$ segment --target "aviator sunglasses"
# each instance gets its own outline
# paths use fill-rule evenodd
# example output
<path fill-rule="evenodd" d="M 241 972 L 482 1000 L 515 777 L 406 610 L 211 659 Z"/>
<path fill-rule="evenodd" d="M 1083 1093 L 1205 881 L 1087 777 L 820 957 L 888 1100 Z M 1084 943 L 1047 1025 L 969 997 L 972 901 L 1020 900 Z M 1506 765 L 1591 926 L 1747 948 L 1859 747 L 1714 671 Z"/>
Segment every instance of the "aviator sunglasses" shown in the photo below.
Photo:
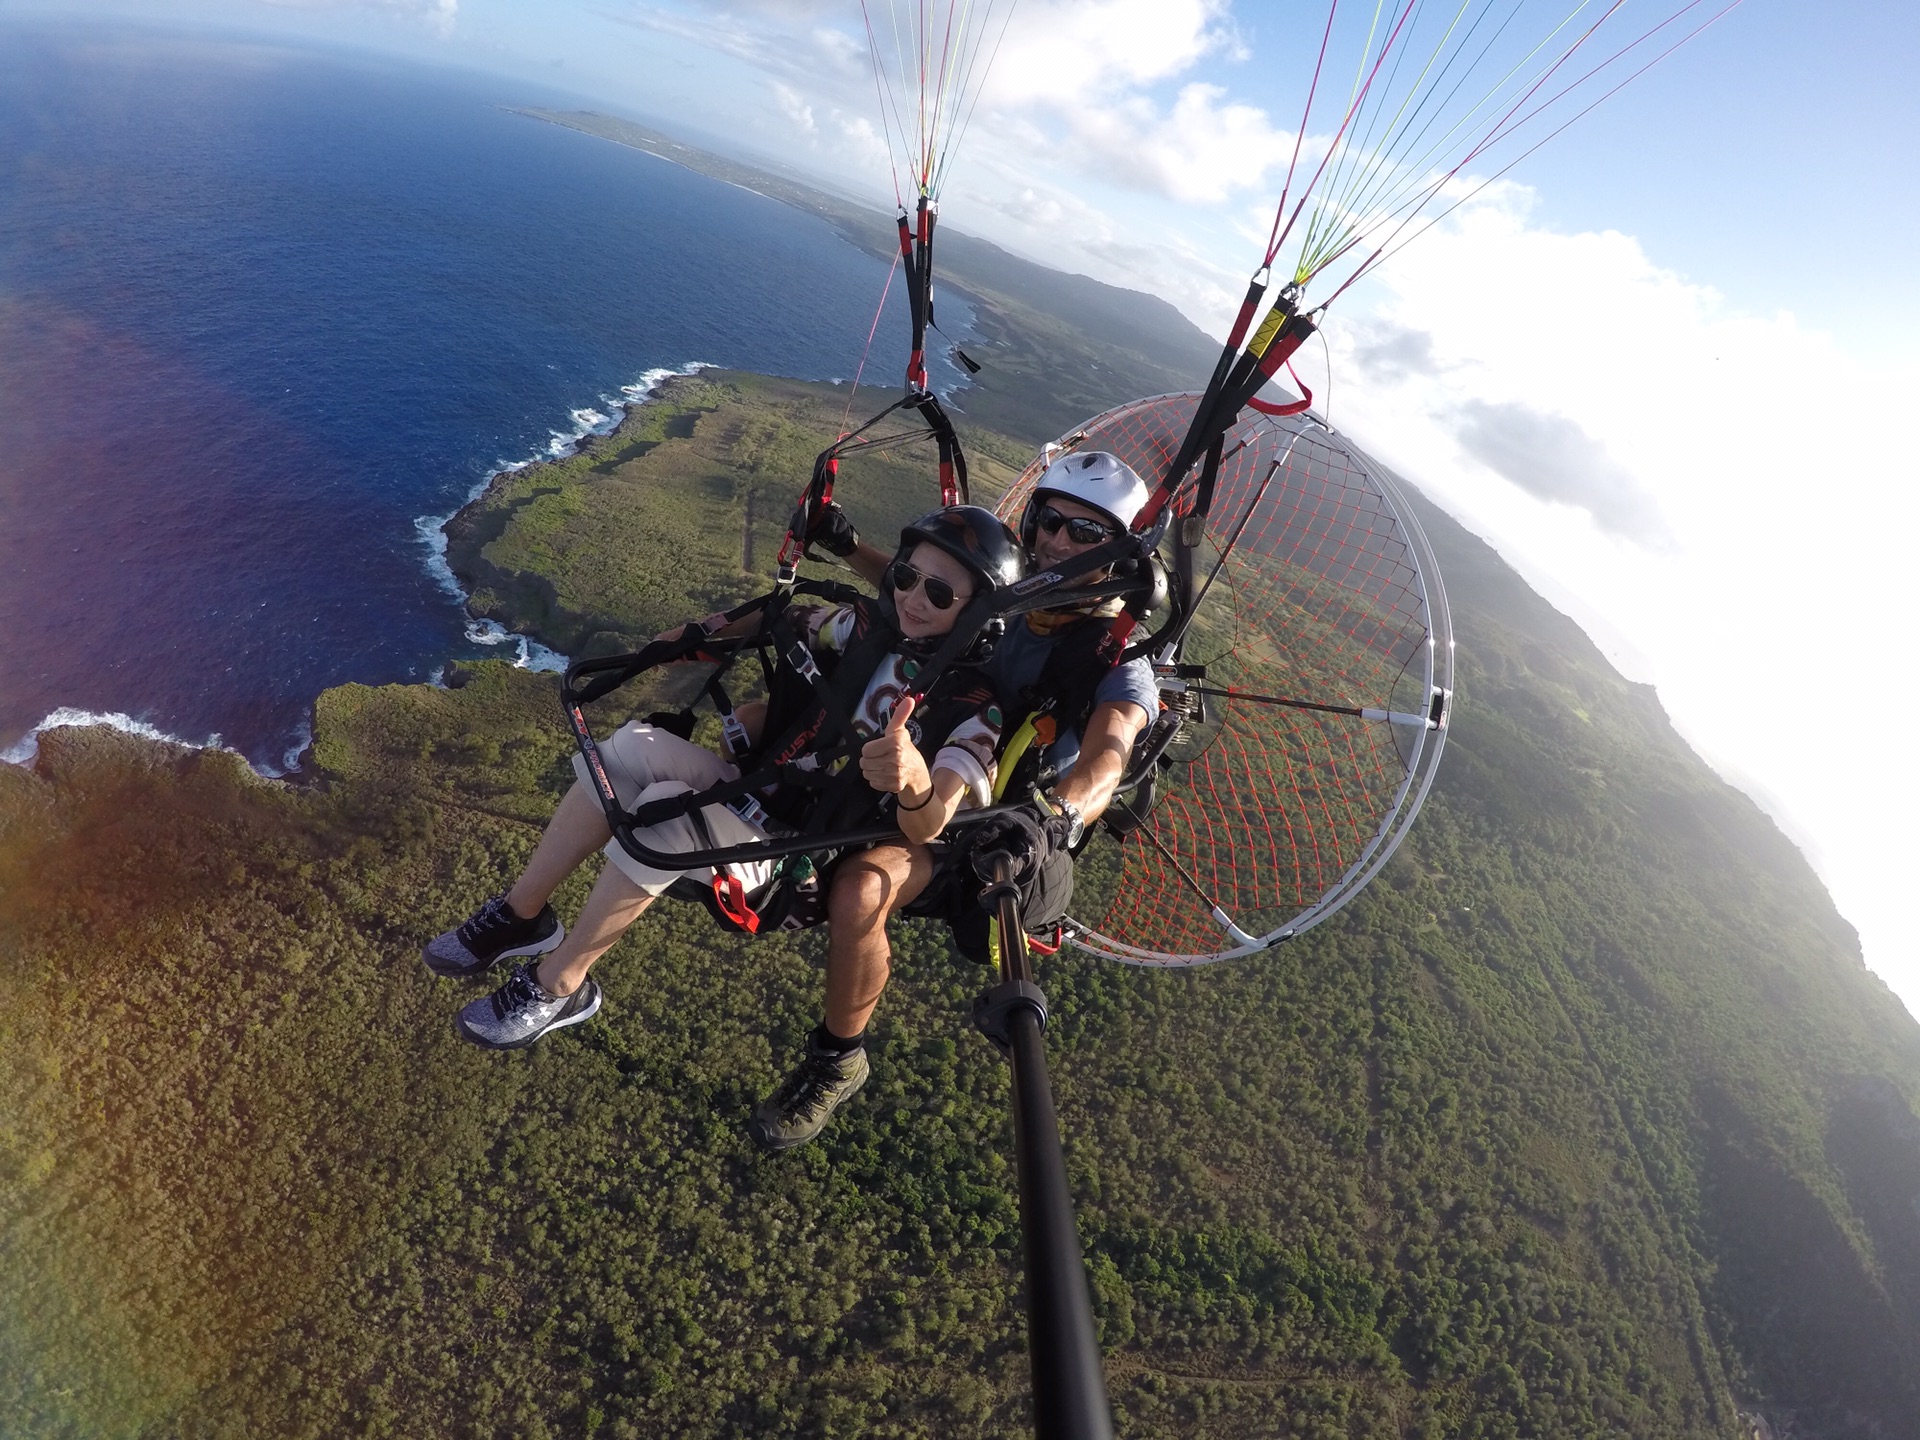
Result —
<path fill-rule="evenodd" d="M 944 580 L 923 574 L 904 561 L 895 561 L 889 566 L 885 577 L 889 589 L 896 595 L 905 595 L 924 582 L 928 602 L 937 610 L 944 611 L 950 608 L 960 597 L 951 584 Z"/>
<path fill-rule="evenodd" d="M 1035 522 L 1039 529 L 1050 535 L 1055 534 L 1064 526 L 1070 539 L 1076 544 L 1091 545 L 1107 540 L 1111 535 L 1110 527 L 1097 520 L 1087 517 L 1068 517 L 1050 505 L 1045 505 L 1036 513 Z"/>

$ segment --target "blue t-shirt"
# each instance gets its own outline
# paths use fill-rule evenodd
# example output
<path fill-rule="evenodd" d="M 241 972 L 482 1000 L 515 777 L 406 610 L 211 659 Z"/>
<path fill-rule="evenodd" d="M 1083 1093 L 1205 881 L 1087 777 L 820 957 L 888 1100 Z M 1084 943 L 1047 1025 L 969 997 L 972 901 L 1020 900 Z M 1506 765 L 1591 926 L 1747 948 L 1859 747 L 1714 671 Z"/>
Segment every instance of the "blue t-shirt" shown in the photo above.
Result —
<path fill-rule="evenodd" d="M 1064 631 L 1043 635 L 1035 633 L 1022 617 L 1012 621 L 984 669 L 1012 711 L 1010 722 L 1019 712 L 1021 694 L 1037 682 L 1055 642 Z M 1149 661 L 1142 657 L 1112 670 L 1096 687 L 1094 705 L 1128 701 L 1140 707 L 1150 718 L 1160 710 L 1158 690 Z M 1057 772 L 1064 775 L 1078 758 L 1080 743 L 1077 727 L 1063 731 L 1048 753 Z"/>

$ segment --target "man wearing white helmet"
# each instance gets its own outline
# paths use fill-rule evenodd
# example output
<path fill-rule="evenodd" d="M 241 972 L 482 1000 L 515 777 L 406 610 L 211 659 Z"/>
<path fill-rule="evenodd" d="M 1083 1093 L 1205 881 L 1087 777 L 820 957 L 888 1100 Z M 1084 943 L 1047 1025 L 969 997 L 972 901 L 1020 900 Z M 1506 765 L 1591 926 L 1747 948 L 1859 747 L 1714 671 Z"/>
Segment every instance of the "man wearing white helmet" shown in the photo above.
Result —
<path fill-rule="evenodd" d="M 1122 533 L 1149 500 L 1148 487 L 1131 467 L 1110 452 L 1093 451 L 1066 455 L 1046 468 L 1030 497 L 1019 528 L 1037 573 L 1058 566 Z M 1077 763 L 1081 746 L 1077 716 L 1059 716 L 1061 732 L 1048 759 L 1061 776 L 1054 793 L 1075 806 L 1083 823 L 1094 821 L 1112 797 L 1135 739 L 1158 708 L 1158 694 L 1149 662 L 1141 658 L 1109 672 L 1097 685 L 1085 727 L 1089 740 L 1086 768 Z M 1039 612 L 1011 625 L 989 667 L 989 675 L 1009 698 L 1027 696 L 1040 681 L 1047 662 L 1067 635 L 1118 613 L 1122 603 L 1117 598 L 1094 606 Z M 1106 577 L 1103 570 L 1085 578 L 1088 585 Z"/>
<path fill-rule="evenodd" d="M 1055 712 L 1059 735 L 1043 760 L 1057 774 L 1047 796 L 1057 813 L 1047 830 L 1058 851 L 1044 858 L 1029 899 L 1029 917 L 1052 920 L 1064 911 L 1072 875 L 1067 850 L 1105 810 L 1115 794 L 1136 741 L 1160 704 L 1151 666 L 1142 658 L 1093 676 L 1062 677 L 1058 660 L 1092 655 L 1090 641 L 1119 612 L 1122 602 L 1116 599 L 1037 613 L 1012 622 L 983 669 L 1008 703 L 1029 704 L 1072 690 L 1092 695 L 1081 716 Z M 927 846 L 902 844 L 879 845 L 840 864 L 830 892 L 824 1035 L 850 1058 L 864 1046 L 866 1027 L 890 975 L 891 952 L 885 925 L 900 912 L 971 917 L 966 877 L 957 878 Z M 1042 473 L 1019 527 L 1037 573 L 1062 564 L 1120 534 L 1147 502 L 1149 489 L 1134 470 L 1109 452 L 1070 453 Z M 838 507 L 829 505 L 807 538 L 847 560 L 854 570 L 874 582 L 892 557 L 863 543 Z M 808 1115 L 792 1117 L 779 1148 L 811 1139 L 859 1085 L 820 1090 Z M 1084 577 L 1088 585 L 1106 577 L 1101 570 Z"/>

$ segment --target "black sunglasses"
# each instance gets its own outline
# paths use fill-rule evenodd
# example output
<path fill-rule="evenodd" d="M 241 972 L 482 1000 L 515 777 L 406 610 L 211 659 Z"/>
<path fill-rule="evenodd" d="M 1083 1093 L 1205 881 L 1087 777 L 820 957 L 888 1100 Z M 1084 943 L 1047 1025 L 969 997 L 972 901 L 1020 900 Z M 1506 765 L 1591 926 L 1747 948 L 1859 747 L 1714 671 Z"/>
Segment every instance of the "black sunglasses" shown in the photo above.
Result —
<path fill-rule="evenodd" d="M 1070 538 L 1075 544 L 1092 545 L 1111 538 L 1111 528 L 1099 521 L 1088 517 L 1068 517 L 1050 505 L 1044 505 L 1035 515 L 1035 522 L 1039 529 L 1050 535 L 1057 533 L 1064 525 Z"/>
<path fill-rule="evenodd" d="M 936 610 L 945 611 L 961 598 L 950 583 L 938 578 L 924 575 L 904 561 L 895 561 L 886 569 L 885 580 L 888 587 L 896 596 L 909 593 L 924 581 L 927 599 Z"/>

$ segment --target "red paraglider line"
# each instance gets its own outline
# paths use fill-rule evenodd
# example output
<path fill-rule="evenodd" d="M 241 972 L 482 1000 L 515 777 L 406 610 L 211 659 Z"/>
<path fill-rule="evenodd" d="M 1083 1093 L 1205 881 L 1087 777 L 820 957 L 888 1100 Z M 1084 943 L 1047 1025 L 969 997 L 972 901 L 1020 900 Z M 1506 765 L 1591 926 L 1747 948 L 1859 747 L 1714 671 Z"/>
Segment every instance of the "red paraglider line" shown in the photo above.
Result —
<path fill-rule="evenodd" d="M 839 438 L 846 438 L 853 403 L 877 332 L 877 328 L 884 311 L 885 302 L 890 292 L 891 281 L 898 269 L 899 259 L 897 253 L 894 258 L 872 321 L 866 343 L 850 391 Z"/>
<path fill-rule="evenodd" d="M 1574 54 L 1596 33 L 1598 29 L 1620 9 L 1625 4 L 1625 0 L 1614 0 L 1605 12 L 1592 23 L 1584 33 L 1571 45 L 1518 97 L 1510 108 L 1486 133 L 1445 175 L 1433 185 L 1428 187 L 1423 193 L 1428 198 L 1437 193 L 1483 150 L 1492 144 L 1513 117 L 1550 78 L 1554 74 L 1571 59 Z M 1406 224 L 1411 222 L 1412 218 L 1418 213 L 1419 205 L 1416 205 L 1406 218 L 1369 258 L 1362 266 L 1351 275 L 1346 283 L 1341 286 L 1339 291 L 1334 292 L 1336 296 L 1344 290 L 1361 273 L 1379 257 L 1385 248 Z M 1332 255 L 1323 260 L 1304 276 L 1303 280 L 1309 279 L 1325 270 L 1329 266 L 1342 254 L 1358 242 L 1359 236 L 1351 238 Z M 1590 72 L 1588 76 L 1576 81 L 1557 95 L 1543 104 L 1542 108 L 1553 103 L 1577 86 L 1606 64 L 1611 63 L 1611 59 Z M 1399 26 L 1396 26 L 1394 36 L 1389 39 L 1388 46 L 1384 48 L 1381 55 L 1374 68 L 1376 75 L 1380 64 L 1384 62 L 1385 56 L 1398 34 Z M 1662 26 L 1672 21 L 1679 14 L 1683 14 L 1694 5 L 1702 2 L 1702 0 L 1690 0 L 1690 4 L 1674 16 L 1662 22 Z M 1334 145 L 1337 149 L 1340 136 L 1336 135 Z M 1372 84 L 1373 75 L 1369 74 L 1368 87 Z M 1329 297 L 1328 301 L 1324 303 L 1322 309 L 1327 304 L 1331 304 L 1333 297 Z M 1662 27 L 1656 26 L 1655 30 L 1647 32 L 1648 36 Z M 1528 118 L 1540 112 L 1536 110 L 1529 114 Z M 1317 186 L 1319 176 L 1316 172 L 1315 182 Z M 1327 161 L 1323 160 L 1322 165 L 1322 171 Z M 1422 199 L 1418 204 L 1424 204 L 1426 200 Z M 1343 125 L 1341 134 L 1344 134 L 1345 126 Z M 1363 98 L 1365 92 L 1364 88 L 1361 93 Z M 1313 187 L 1309 187 L 1310 194 Z M 1634 44 L 1640 43 L 1637 39 Z"/>
<path fill-rule="evenodd" d="M 1498 137 L 1514 115 L 1526 105 L 1537 91 L 1563 66 L 1570 61 L 1576 52 L 1589 41 L 1598 30 L 1605 23 L 1625 4 L 1625 0 L 1614 0 L 1607 10 L 1545 71 L 1522 93 L 1502 118 L 1491 127 L 1484 138 L 1468 151 L 1467 155 L 1454 168 L 1452 173 L 1456 173 L 1480 153 Z M 1663 27 L 1702 0 L 1690 0 L 1689 4 L 1674 16 L 1662 22 Z M 1646 34 L 1651 34 L 1661 27 L 1657 26 Z M 1582 81 L 1574 82 L 1575 87 L 1587 77 L 1582 77 Z M 1560 94 L 1564 95 L 1567 91 L 1563 90 Z M 1550 99 L 1547 104 L 1554 103 Z"/>

